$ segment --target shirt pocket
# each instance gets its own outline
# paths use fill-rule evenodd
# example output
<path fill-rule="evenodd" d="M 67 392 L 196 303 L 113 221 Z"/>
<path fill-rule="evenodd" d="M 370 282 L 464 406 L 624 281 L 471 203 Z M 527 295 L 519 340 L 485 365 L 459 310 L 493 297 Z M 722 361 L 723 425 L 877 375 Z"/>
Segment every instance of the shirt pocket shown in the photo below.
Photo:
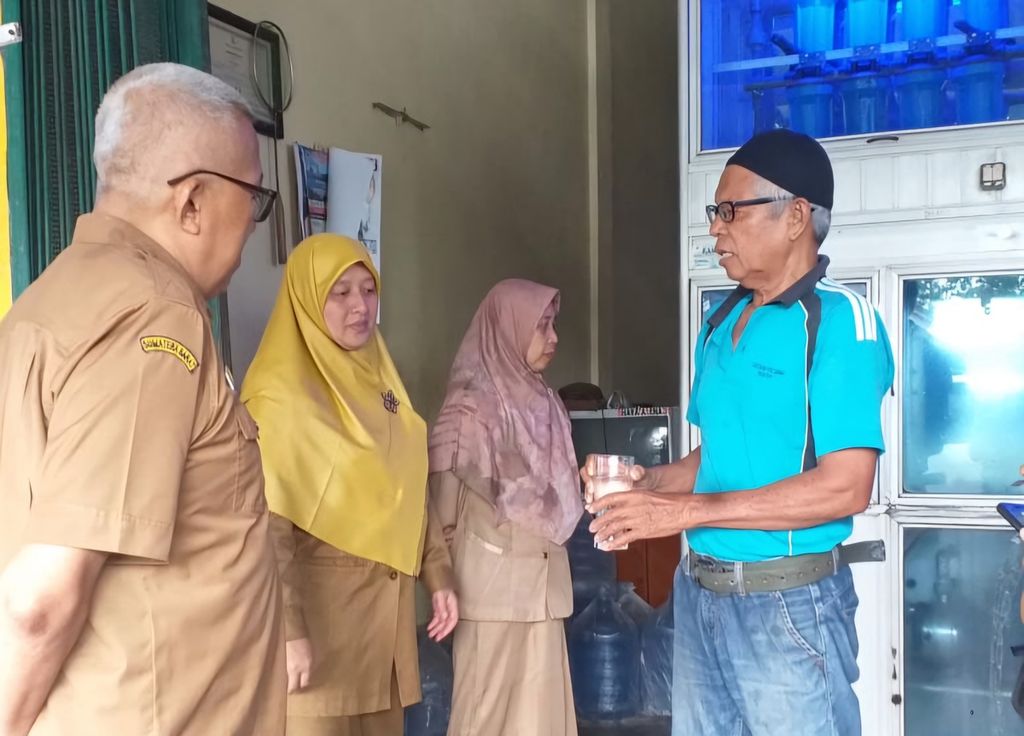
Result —
<path fill-rule="evenodd" d="M 546 592 L 549 561 L 545 552 L 526 553 L 498 544 L 469 529 L 457 530 L 453 553 L 453 564 L 460 601 L 460 610 L 468 620 L 538 621 L 546 618 Z"/>
<path fill-rule="evenodd" d="M 237 403 L 234 410 L 236 429 L 235 443 L 236 447 L 236 462 L 235 485 L 233 495 L 233 511 L 256 514 L 265 513 L 267 509 L 262 466 L 258 443 L 258 426 L 244 406 Z"/>

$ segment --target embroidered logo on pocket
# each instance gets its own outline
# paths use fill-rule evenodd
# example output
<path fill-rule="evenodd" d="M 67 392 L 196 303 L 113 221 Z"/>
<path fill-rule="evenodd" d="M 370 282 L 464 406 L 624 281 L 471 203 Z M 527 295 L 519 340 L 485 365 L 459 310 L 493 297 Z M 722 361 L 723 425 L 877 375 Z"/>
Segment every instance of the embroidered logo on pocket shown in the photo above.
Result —
<path fill-rule="evenodd" d="M 396 414 L 400 405 L 400 402 L 391 389 L 386 392 L 381 394 L 382 395 L 384 407 L 389 413 Z"/>

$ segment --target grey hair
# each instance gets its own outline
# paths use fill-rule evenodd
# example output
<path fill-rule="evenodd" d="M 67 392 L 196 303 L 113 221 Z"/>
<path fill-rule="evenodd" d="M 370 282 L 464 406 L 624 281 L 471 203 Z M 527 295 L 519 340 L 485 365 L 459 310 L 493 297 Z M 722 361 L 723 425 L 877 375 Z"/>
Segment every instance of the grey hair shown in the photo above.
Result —
<path fill-rule="evenodd" d="M 237 91 L 216 77 L 192 67 L 173 63 L 154 63 L 137 67 L 117 80 L 106 93 L 99 107 L 95 120 L 95 140 L 93 157 L 99 189 L 122 189 L 131 192 L 140 182 L 135 180 L 149 168 L 144 158 L 167 130 L 185 121 L 254 119 L 250 107 Z"/>
<path fill-rule="evenodd" d="M 765 179 L 758 177 L 757 196 L 762 197 L 771 197 L 774 201 L 770 206 L 772 218 L 779 218 L 785 210 L 789 200 L 793 199 L 795 195 Z M 819 205 L 811 204 L 811 225 L 816 244 L 820 247 L 829 233 L 831 225 L 831 211 Z"/>

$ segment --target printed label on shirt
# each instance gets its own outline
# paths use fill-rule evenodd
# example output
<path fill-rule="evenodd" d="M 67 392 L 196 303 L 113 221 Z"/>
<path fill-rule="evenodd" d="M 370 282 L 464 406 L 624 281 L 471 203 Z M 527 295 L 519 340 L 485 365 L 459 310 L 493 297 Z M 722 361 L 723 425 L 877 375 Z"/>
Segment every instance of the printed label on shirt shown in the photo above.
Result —
<path fill-rule="evenodd" d="M 179 342 L 171 338 L 163 336 L 146 336 L 141 338 L 140 343 L 144 352 L 163 352 L 174 356 L 184 365 L 189 372 L 193 372 L 198 366 L 198 361 L 192 352 Z"/>

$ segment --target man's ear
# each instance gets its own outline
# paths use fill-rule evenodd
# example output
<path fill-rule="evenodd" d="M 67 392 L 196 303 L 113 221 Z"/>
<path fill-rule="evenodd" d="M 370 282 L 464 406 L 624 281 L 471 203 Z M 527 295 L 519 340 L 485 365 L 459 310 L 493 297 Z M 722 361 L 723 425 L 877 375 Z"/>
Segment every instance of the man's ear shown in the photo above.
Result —
<path fill-rule="evenodd" d="M 811 216 L 812 212 L 812 206 L 806 199 L 800 198 L 796 198 L 788 211 L 788 233 L 791 240 L 795 241 L 800 239 L 804 232 L 813 228 Z"/>
<path fill-rule="evenodd" d="M 193 177 L 180 182 L 175 188 L 174 201 L 175 215 L 180 227 L 186 232 L 192 235 L 198 235 L 201 229 L 200 222 L 202 201 L 205 190 L 201 182 Z"/>

